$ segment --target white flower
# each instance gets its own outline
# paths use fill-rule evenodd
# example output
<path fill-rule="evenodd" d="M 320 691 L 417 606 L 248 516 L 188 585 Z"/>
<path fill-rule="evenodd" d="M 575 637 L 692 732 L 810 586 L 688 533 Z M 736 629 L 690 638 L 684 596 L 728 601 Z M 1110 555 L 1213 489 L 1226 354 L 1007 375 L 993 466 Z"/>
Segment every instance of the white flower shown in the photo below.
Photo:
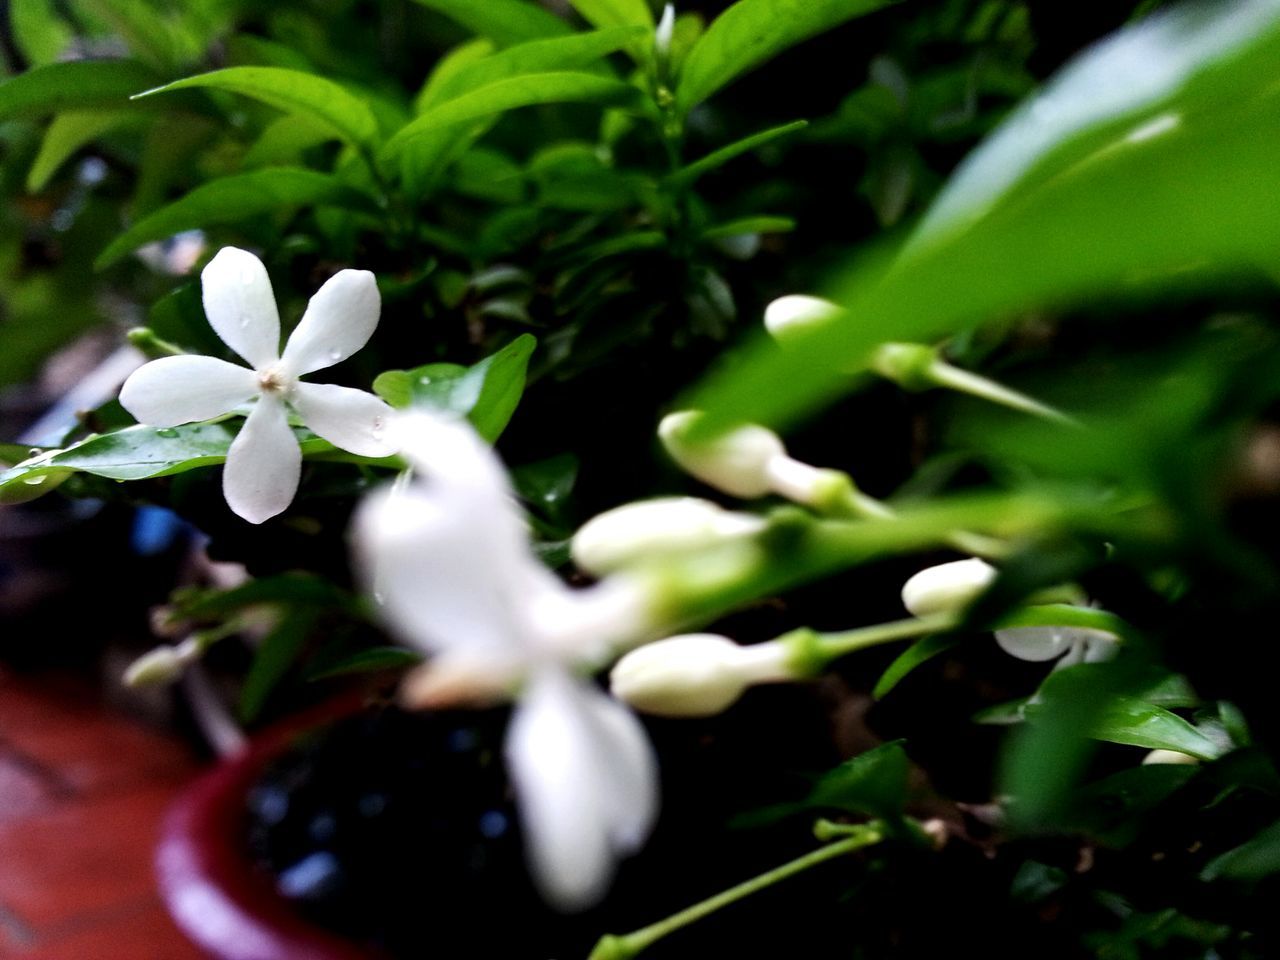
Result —
<path fill-rule="evenodd" d="M 922 617 L 933 614 L 959 612 L 991 585 L 997 573 L 996 569 L 981 559 L 971 558 L 933 566 L 921 571 L 909 578 L 902 588 L 902 603 L 913 616 Z"/>
<path fill-rule="evenodd" d="M 824 326 L 843 312 L 837 304 L 819 297 L 801 294 L 791 294 L 773 300 L 766 306 L 764 314 L 764 326 L 773 337 L 781 341 L 786 340 L 796 333 Z"/>
<path fill-rule="evenodd" d="M 616 571 L 655 555 L 681 552 L 756 534 L 765 527 L 764 519 L 753 515 L 729 511 L 709 501 L 691 497 L 666 497 L 630 503 L 597 515 L 578 530 L 571 542 L 572 558 L 582 570 L 597 576 Z"/>
<path fill-rule="evenodd" d="M 1029 626 L 1008 628 L 995 631 L 995 640 L 1007 654 L 1023 660 L 1039 663 L 1061 657 L 1054 669 L 1059 669 L 1078 664 L 1104 661 L 1114 656 L 1118 650 L 1118 637 L 1108 631 L 1091 628 L 1064 626 Z"/>
<path fill-rule="evenodd" d="M 208 356 L 185 355 L 156 359 L 135 371 L 121 388 L 120 403 L 140 422 L 157 428 L 217 418 L 256 397 L 256 401 L 228 452 L 223 477 L 224 496 L 233 512 L 257 524 L 285 510 L 296 494 L 301 468 L 301 451 L 286 417 L 291 407 L 308 428 L 337 447 L 364 456 L 384 456 L 395 452 L 383 433 L 391 409 L 372 393 L 335 385 L 299 383 L 299 377 L 345 360 L 366 344 L 378 322 L 381 301 L 371 272 L 346 269 L 336 274 L 312 297 L 303 317 L 280 352 L 280 323 L 273 291 L 264 265 L 254 254 L 229 246 L 219 251 L 202 272 L 203 303 L 208 321 L 222 341 L 251 365 L 251 369 Z"/>
<path fill-rule="evenodd" d="M 498 459 L 473 431 L 463 424 L 417 413 L 394 424 L 406 457 L 422 476 L 366 499 L 357 516 L 354 535 L 363 573 L 390 626 L 408 643 L 435 655 L 414 683 L 431 698 L 490 699 L 523 681 L 504 751 L 519 802 L 531 871 L 547 899 L 562 910 L 580 909 L 596 902 L 608 886 L 616 857 L 636 850 L 650 832 L 657 805 L 656 762 L 637 718 L 571 669 L 576 661 L 593 661 L 615 645 L 632 642 L 645 627 L 646 592 L 638 583 L 617 576 L 585 590 L 571 591 L 538 562 L 527 543 L 526 530 Z"/>
<path fill-rule="evenodd" d="M 669 55 L 675 27 L 675 9 L 673 3 L 667 3 L 664 7 L 659 21 L 655 30 L 655 49 L 659 56 L 664 58 Z"/>
<path fill-rule="evenodd" d="M 742 646 L 718 634 L 689 634 L 672 637 L 639 647 L 621 658 L 610 673 L 611 690 L 616 697 L 641 711 L 662 716 L 710 716 L 722 712 L 739 699 L 748 687 L 754 684 L 795 679 L 797 675 L 788 662 L 790 651 L 785 645 L 774 642 Z"/>
<path fill-rule="evenodd" d="M 688 435 L 703 414 L 697 411 L 681 411 L 665 416 L 658 428 L 659 437 L 669 455 L 687 472 L 711 486 L 736 497 L 752 499 L 775 493 L 799 503 L 812 504 L 828 487 L 829 473 L 796 460 L 788 455 L 782 440 L 772 431 L 759 425 L 749 424 L 741 426 L 705 441 L 691 441 Z"/>

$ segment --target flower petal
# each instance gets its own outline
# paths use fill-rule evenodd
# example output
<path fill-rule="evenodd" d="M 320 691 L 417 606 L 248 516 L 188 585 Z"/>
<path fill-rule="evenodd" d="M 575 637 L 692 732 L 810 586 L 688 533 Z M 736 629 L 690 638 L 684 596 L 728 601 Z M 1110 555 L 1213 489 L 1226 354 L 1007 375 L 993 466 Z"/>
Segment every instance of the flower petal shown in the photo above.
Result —
<path fill-rule="evenodd" d="M 336 385 L 296 383 L 290 401 L 306 425 L 314 432 L 338 447 L 359 455 L 373 457 L 388 456 L 395 452 L 395 446 L 387 437 L 388 424 L 393 414 L 393 409 L 375 395 L 356 389 Z"/>
<path fill-rule="evenodd" d="M 286 369 L 295 377 L 331 366 L 346 359 L 364 346 L 376 328 L 379 319 L 381 303 L 374 276 L 370 271 L 345 269 L 331 277 L 311 299 L 302 319 L 288 339 L 282 357 Z"/>
<path fill-rule="evenodd" d="M 1019 659 L 1034 662 L 1048 661 L 1062 655 L 1073 643 L 1072 631 L 1068 627 L 1050 626 L 1036 626 L 1032 627 L 1016 627 L 995 631 L 995 638 L 1000 647 L 1007 653 Z"/>
<path fill-rule="evenodd" d="M 302 456 L 298 443 L 289 427 L 283 402 L 272 394 L 263 394 L 252 410 L 229 450 L 223 476 L 224 495 L 232 511 L 250 523 L 260 523 L 282 512 L 292 501 L 299 483 Z"/>
<path fill-rule="evenodd" d="M 410 645 L 432 652 L 454 649 L 508 653 L 523 650 L 530 631 L 524 612 L 525 566 L 537 562 L 526 556 L 523 533 L 510 507 L 496 507 L 473 490 L 419 483 L 369 496 L 359 509 L 355 525 L 356 548 L 365 582 L 392 628 Z"/>
<path fill-rule="evenodd" d="M 591 728 L 595 743 L 595 783 L 603 798 L 602 808 L 606 817 L 609 836 L 617 851 L 629 853 L 639 849 L 648 837 L 657 814 L 659 797 L 657 760 L 643 726 L 634 713 L 612 698 L 585 684 L 580 684 L 580 708 Z"/>
<path fill-rule="evenodd" d="M 224 246 L 201 273 L 204 309 L 209 322 L 223 342 L 257 369 L 272 365 L 279 357 L 280 323 L 272 286 L 265 267 L 259 258 L 245 250 Z"/>
<path fill-rule="evenodd" d="M 565 911 L 581 910 L 600 900 L 614 871 L 604 804 L 609 794 L 599 789 L 596 734 L 587 711 L 583 709 L 581 684 L 556 667 L 545 667 L 532 676 L 514 713 L 508 730 L 505 752 L 509 773 L 516 789 L 530 870 L 541 892 L 551 905 Z"/>
<path fill-rule="evenodd" d="M 119 397 L 121 404 L 141 423 L 156 427 L 165 427 L 208 419 L 226 413 L 258 393 L 258 385 L 254 372 L 244 367 L 211 357 L 192 355 L 163 357 L 147 363 L 132 373 L 122 386 Z"/>

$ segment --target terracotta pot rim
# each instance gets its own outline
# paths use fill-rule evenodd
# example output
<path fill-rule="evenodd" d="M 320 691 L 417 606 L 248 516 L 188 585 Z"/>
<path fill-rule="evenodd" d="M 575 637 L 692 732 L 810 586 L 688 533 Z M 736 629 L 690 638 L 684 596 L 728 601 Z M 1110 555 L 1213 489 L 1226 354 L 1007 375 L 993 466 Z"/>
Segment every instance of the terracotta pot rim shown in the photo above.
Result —
<path fill-rule="evenodd" d="M 251 862 L 241 841 L 245 819 L 244 795 L 269 762 L 285 753 L 301 734 L 361 709 L 367 698 L 353 695 L 321 706 L 289 720 L 258 737 L 243 752 L 223 760 L 185 789 L 174 802 L 162 823 L 155 861 L 159 891 L 173 919 L 188 937 L 215 960 L 370 960 L 377 955 L 371 950 L 307 922 L 274 888 L 269 877 Z"/>

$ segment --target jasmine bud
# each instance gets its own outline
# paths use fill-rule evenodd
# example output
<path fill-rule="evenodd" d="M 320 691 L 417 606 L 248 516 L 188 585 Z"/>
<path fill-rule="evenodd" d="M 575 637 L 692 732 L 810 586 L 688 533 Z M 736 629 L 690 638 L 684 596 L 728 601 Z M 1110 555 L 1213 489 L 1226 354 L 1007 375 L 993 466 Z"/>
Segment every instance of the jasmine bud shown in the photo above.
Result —
<path fill-rule="evenodd" d="M 902 601 L 907 610 L 916 617 L 961 611 L 992 583 L 997 573 L 996 569 L 981 559 L 972 558 L 938 565 L 923 570 L 911 577 L 902 587 Z"/>
<path fill-rule="evenodd" d="M 580 569 L 598 576 L 618 570 L 653 555 L 691 550 L 753 534 L 764 528 L 764 520 L 753 515 L 728 511 L 708 501 L 690 497 L 669 497 L 636 502 L 610 510 L 588 521 L 574 536 L 571 543 L 572 557 Z"/>

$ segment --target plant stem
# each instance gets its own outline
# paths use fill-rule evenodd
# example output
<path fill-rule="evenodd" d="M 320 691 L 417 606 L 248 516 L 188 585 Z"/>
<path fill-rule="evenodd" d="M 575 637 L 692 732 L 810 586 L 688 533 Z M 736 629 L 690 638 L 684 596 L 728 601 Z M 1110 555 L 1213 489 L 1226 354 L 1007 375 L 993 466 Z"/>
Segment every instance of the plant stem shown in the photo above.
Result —
<path fill-rule="evenodd" d="M 1020 392 L 1004 386 L 994 381 L 939 360 L 931 364 L 926 375 L 937 385 L 968 394 L 1003 406 L 1066 425 L 1079 426 L 1079 422 L 1058 410 Z"/>
<path fill-rule="evenodd" d="M 627 960 L 636 956 L 662 938 L 721 909 L 790 877 L 832 859 L 879 842 L 885 837 L 880 823 L 874 822 L 863 826 L 855 833 L 840 841 L 827 845 L 722 892 L 653 924 L 624 935 L 605 935 L 597 944 L 587 960 Z"/>
<path fill-rule="evenodd" d="M 900 620 L 836 633 L 818 634 L 813 641 L 815 651 L 820 651 L 828 662 L 856 651 L 882 644 L 946 631 L 956 626 L 960 621 L 960 616 L 949 613 Z"/>

